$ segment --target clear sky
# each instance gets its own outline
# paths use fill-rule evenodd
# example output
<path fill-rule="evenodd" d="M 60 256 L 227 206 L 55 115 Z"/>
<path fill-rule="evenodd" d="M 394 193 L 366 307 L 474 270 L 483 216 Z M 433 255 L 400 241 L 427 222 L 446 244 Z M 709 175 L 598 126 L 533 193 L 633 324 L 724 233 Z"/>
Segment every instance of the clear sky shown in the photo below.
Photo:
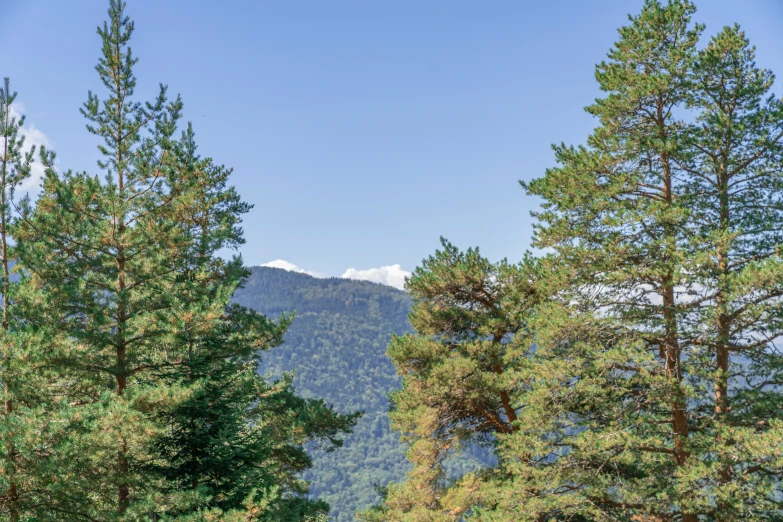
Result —
<path fill-rule="evenodd" d="M 599 94 L 594 79 L 594 65 L 605 57 L 628 13 L 639 11 L 642 0 L 457 1 L 449 0 L 346 1 L 128 0 L 128 12 L 137 24 L 132 46 L 138 58 L 139 95 L 150 96 L 161 81 L 184 98 L 186 119 L 193 121 L 202 153 L 235 169 L 234 182 L 245 200 L 256 205 L 245 221 L 247 243 L 241 253 L 252 266 L 279 259 L 325 275 L 340 275 L 350 268 L 362 270 L 397 264 L 409 271 L 434 250 L 441 234 L 462 248 L 478 245 L 490 259 L 518 260 L 530 245 L 530 212 L 538 203 L 525 195 L 516 180 L 540 176 L 553 162 L 551 142 L 582 143 L 595 122 L 581 110 Z M 58 153 L 60 168 L 95 171 L 96 140 L 86 132 L 79 110 L 88 89 L 99 89 L 94 67 L 100 49 L 95 27 L 105 19 L 107 0 L 0 0 L 0 76 L 10 76 L 37 140 L 47 140 Z M 701 0 L 696 17 L 712 35 L 725 24 L 740 23 L 758 49 L 758 63 L 783 75 L 783 0 Z"/>

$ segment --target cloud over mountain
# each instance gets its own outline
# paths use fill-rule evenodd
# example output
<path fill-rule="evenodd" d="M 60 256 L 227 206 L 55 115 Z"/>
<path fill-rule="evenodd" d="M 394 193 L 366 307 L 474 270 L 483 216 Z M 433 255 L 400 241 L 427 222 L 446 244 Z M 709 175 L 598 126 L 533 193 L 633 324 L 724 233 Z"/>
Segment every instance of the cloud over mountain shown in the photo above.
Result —
<path fill-rule="evenodd" d="M 382 284 L 400 289 L 404 289 L 405 277 L 410 276 L 410 272 L 406 271 L 398 264 L 366 269 L 347 268 L 340 277 L 348 279 L 363 280 Z M 278 259 L 260 265 L 266 267 L 278 268 L 293 272 L 307 274 L 318 278 L 327 277 L 326 275 L 313 271 L 304 269 L 292 263 L 282 259 Z"/>
<path fill-rule="evenodd" d="M 383 284 L 400 289 L 404 289 L 405 277 L 410 276 L 410 272 L 404 271 L 398 263 L 393 265 L 383 266 L 378 268 L 362 269 L 349 268 L 340 276 L 343 278 L 365 280 Z"/>
<path fill-rule="evenodd" d="M 306 270 L 294 264 L 287 261 L 280 259 L 268 262 L 261 265 L 262 267 L 266 267 L 279 268 L 287 271 L 306 274 L 315 277 L 324 277 L 323 275 L 314 271 Z"/>

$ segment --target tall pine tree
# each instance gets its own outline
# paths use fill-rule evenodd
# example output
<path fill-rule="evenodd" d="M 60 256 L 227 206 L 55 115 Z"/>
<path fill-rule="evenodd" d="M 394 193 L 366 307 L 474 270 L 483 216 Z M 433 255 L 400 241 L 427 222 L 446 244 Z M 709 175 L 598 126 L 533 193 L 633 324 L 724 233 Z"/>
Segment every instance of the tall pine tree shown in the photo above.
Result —
<path fill-rule="evenodd" d="M 754 65 L 752 48 L 738 27 L 726 27 L 700 51 L 695 45 L 702 28 L 691 24 L 692 3 L 672 0 L 665 4 L 651 0 L 620 34 L 620 39 L 596 75 L 606 95 L 587 110 L 601 119 L 586 148 L 557 147 L 559 166 L 529 185 L 530 192 L 545 199 L 536 234 L 537 246 L 554 249 L 559 284 L 549 284 L 557 293 L 538 332 L 539 346 L 535 358 L 540 383 L 526 399 L 539 413 L 523 424 L 513 448 L 527 446 L 550 459 L 546 464 L 552 501 L 541 509 L 556 513 L 649 520 L 779 520 L 783 463 L 781 450 L 780 355 L 774 343 L 780 336 L 780 202 L 783 123 L 780 98 L 771 95 L 772 75 Z"/>
<path fill-rule="evenodd" d="M 144 374 L 170 356 L 165 341 L 174 326 L 172 293 L 180 256 L 185 253 L 185 240 L 172 211 L 183 197 L 173 160 L 173 136 L 181 107 L 179 100 L 167 102 L 165 86 L 154 101 L 143 104 L 132 99 L 137 82 L 132 70 L 136 62 L 127 45 L 133 30 L 121 2 L 111 2 L 110 21 L 98 30 L 103 41 L 102 56 L 96 68 L 109 96 L 102 102 L 91 92 L 82 112 L 89 121 L 88 130 L 101 139 L 99 167 L 105 171 L 104 179 L 70 171 L 60 176 L 50 167 L 34 211 L 26 211 L 16 230 L 21 262 L 46 306 L 37 309 L 35 301 L 25 310 L 33 320 L 61 334 L 63 341 L 47 349 L 49 359 L 66 381 L 74 382 L 61 392 L 69 396 L 73 418 L 85 418 L 83 454 L 74 461 L 82 466 L 77 472 L 95 481 L 85 481 L 81 511 L 100 518 L 125 514 L 134 502 L 142 500 L 149 485 L 137 471 L 138 463 L 150 457 L 145 449 L 155 429 L 146 416 L 151 404 L 165 399 Z"/>
<path fill-rule="evenodd" d="M 17 116 L 14 112 L 13 105 L 18 93 L 11 91 L 9 78 L 5 78 L 4 83 L 0 90 L 0 139 L 2 139 L 2 156 L 0 156 L 0 261 L 2 265 L 0 273 L 0 285 L 2 293 L 2 319 L 0 325 L 2 329 L 0 341 L 2 348 L 2 372 L 0 376 L 4 390 L 4 438 L 2 476 L 4 482 L 2 498 L 2 505 L 11 521 L 19 520 L 20 487 L 19 482 L 19 452 L 18 443 L 15 439 L 19 436 L 19 426 L 14 426 L 14 389 L 16 379 L 17 355 L 10 331 L 11 315 L 11 288 L 10 265 L 13 259 L 9 229 L 13 221 L 12 205 L 15 191 L 30 175 L 30 171 L 35 152 L 35 145 L 25 151 L 24 136 L 21 132 L 25 116 Z"/>
<path fill-rule="evenodd" d="M 26 202 L 14 229 L 23 280 L 17 293 L 20 321 L 29 357 L 46 377 L 44 406 L 47 410 L 47 481 L 36 493 L 37 519 L 144 520 L 176 517 L 274 520 L 277 512 L 297 521 L 326 511 L 325 504 L 305 501 L 306 485 L 297 481 L 294 474 L 310 464 L 302 444 L 317 440 L 339 445 L 338 435 L 352 426 L 353 416 L 341 416 L 319 401 L 304 401 L 294 396 L 286 382 L 269 386 L 256 375 L 257 351 L 277 345 L 286 325 L 228 306 L 232 293 L 247 275 L 239 257 L 223 261 L 217 253 L 242 244 L 241 217 L 249 208 L 226 182 L 231 171 L 196 155 L 194 137 L 189 127 L 181 139 L 174 138 L 182 104 L 178 99 L 169 102 L 164 85 L 152 102 L 135 101 L 134 58 L 128 45 L 133 29 L 122 1 L 111 0 L 108 21 L 98 30 L 103 44 L 97 71 L 107 93 L 103 100 L 91 92 L 82 110 L 89 131 L 99 139 L 101 177 L 69 171 L 60 174 L 52 168 L 53 156 L 44 152 L 42 159 L 47 168 L 41 194 L 36 203 Z"/>

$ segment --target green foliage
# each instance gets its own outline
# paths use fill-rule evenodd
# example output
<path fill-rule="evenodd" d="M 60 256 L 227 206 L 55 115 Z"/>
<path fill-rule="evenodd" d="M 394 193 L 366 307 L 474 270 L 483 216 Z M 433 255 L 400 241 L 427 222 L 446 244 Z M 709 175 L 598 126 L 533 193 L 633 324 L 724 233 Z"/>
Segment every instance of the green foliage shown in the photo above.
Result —
<path fill-rule="evenodd" d="M 392 333 L 402 333 L 409 329 L 406 315 L 410 307 L 407 295 L 390 287 L 364 282 L 335 279 L 321 279 L 271 268 L 253 268 L 247 284 L 236 292 L 234 301 L 270 316 L 292 311 L 296 314 L 281 346 L 265 354 L 261 367 L 262 372 L 275 376 L 293 372 L 293 387 L 304 397 L 321 397 L 341 412 L 364 412 L 352 434 L 346 437 L 344 447 L 335 453 L 312 448 L 313 468 L 301 475 L 310 482 L 311 495 L 330 503 L 330 517 L 340 522 L 353 520 L 353 511 L 377 503 L 379 499 L 373 486 L 399 479 L 406 469 L 404 450 L 397 435 L 389 431 L 386 415 L 388 404 L 386 394 L 399 385 L 394 369 L 383 353 Z"/>
<path fill-rule="evenodd" d="M 3 86 L 0 90 L 0 134 L 2 153 L 0 157 L 0 260 L 2 267 L 0 274 L 0 287 L 2 291 L 2 327 L 0 343 L 2 356 L 2 368 L 0 372 L 0 380 L 3 384 L 4 402 L 2 425 L 3 457 L 0 478 L 2 485 L 1 503 L 7 510 L 10 520 L 19 521 L 20 481 L 25 472 L 19 468 L 25 464 L 20 458 L 19 439 L 25 437 L 24 418 L 30 414 L 24 404 L 17 404 L 16 412 L 14 406 L 14 394 L 18 391 L 20 372 L 16 361 L 18 354 L 14 349 L 14 341 L 9 329 L 11 317 L 14 312 L 10 297 L 11 291 L 10 263 L 13 258 L 12 246 L 9 240 L 9 227 L 13 225 L 14 216 L 11 211 L 15 191 L 30 175 L 30 170 L 35 152 L 35 146 L 24 152 L 24 136 L 19 134 L 24 122 L 24 117 L 13 114 L 13 104 L 18 94 L 10 90 L 10 80 L 5 77 Z"/>
<path fill-rule="evenodd" d="M 354 521 L 354 513 L 378 503 L 381 498 L 376 487 L 401 479 L 409 468 L 405 458 L 406 446 L 390 428 L 387 413 L 389 405 L 387 394 L 400 387 L 400 380 L 391 361 L 384 352 L 392 335 L 410 332 L 408 317 L 412 300 L 407 294 L 390 287 L 367 282 L 341 279 L 319 279 L 274 268 L 254 267 L 246 286 L 235 293 L 235 302 L 272 316 L 294 311 L 296 315 L 285 337 L 285 343 L 264 355 L 260 371 L 277 376 L 292 371 L 294 387 L 303 397 L 322 397 L 341 412 L 363 411 L 363 415 L 339 451 L 328 452 L 312 447 L 313 467 L 300 475 L 310 482 L 311 495 L 330 503 L 330 518 L 340 522 Z M 479 446 L 468 446 L 463 454 L 446 462 L 447 475 L 459 476 L 491 461 L 486 451 Z"/>
<path fill-rule="evenodd" d="M 286 317 L 277 322 L 230 303 L 231 296 L 249 275 L 238 256 L 226 261 L 217 254 L 243 244 L 240 217 L 250 209 L 227 182 L 231 171 L 196 154 L 195 136 L 190 126 L 176 139 L 181 101 L 168 101 L 164 85 L 151 103 L 134 99 L 136 59 L 128 46 L 134 28 L 121 1 L 111 0 L 108 21 L 98 30 L 103 45 L 97 71 L 106 90 L 105 100 L 90 92 L 82 113 L 88 121 L 87 129 L 100 140 L 102 177 L 53 169 L 54 154 L 43 149 L 40 157 L 46 169 L 42 193 L 34 204 L 25 199 L 12 229 L 21 283 L 8 288 L 7 255 L 3 233 L 4 303 L 11 323 L 3 322 L 3 347 L 13 344 L 17 358 L 5 357 L 3 382 L 7 387 L 2 460 L 3 514 L 14 520 L 239 520 L 298 521 L 318 519 L 329 510 L 325 502 L 306 498 L 307 485 L 296 476 L 311 465 L 304 444 L 319 443 L 331 450 L 355 422 L 355 415 L 340 415 L 321 400 L 297 397 L 287 379 L 269 384 L 258 375 L 259 353 L 279 344 L 289 323 Z M 3 128 L 11 147 L 3 162 L 2 225 L 5 234 L 8 214 L 7 198 L 29 168 L 30 157 L 21 156 L 13 122 Z M 24 416 L 11 414 L 9 399 Z M 4 90 L 4 117 L 10 103 Z"/>
<path fill-rule="evenodd" d="M 472 443 L 482 445 L 497 453 L 499 441 L 517 431 L 517 420 L 521 407 L 519 398 L 530 385 L 519 376 L 528 368 L 532 339 L 528 323 L 530 311 L 541 301 L 536 285 L 540 277 L 538 264 L 532 257 L 515 266 L 506 262 L 490 263 L 474 248 L 464 253 L 443 239 L 443 247 L 416 269 L 406 287 L 415 302 L 410 317 L 416 333 L 393 337 L 387 352 L 403 378 L 403 388 L 391 394 L 394 407 L 390 413 L 391 420 L 410 445 L 407 456 L 413 466 L 403 483 L 389 485 L 383 505 L 361 514 L 364 520 L 459 520 L 478 500 L 479 486 L 504 471 L 494 460 L 483 459 L 481 468 L 450 477 L 444 465 L 451 456 L 458 455 Z"/>
<path fill-rule="evenodd" d="M 415 465 L 404 483 L 389 486 L 383 505 L 363 515 L 368 520 L 568 520 L 695 521 L 780 520 L 783 479 L 783 358 L 774 343 L 783 333 L 781 310 L 783 203 L 783 101 L 770 93 L 774 77 L 754 64 L 754 50 L 738 26 L 724 28 L 704 46 L 698 46 L 703 27 L 692 23 L 695 6 L 686 0 L 646 1 L 640 14 L 629 18 L 607 60 L 597 66 L 596 77 L 605 95 L 586 109 L 600 120 L 584 147 L 555 146 L 558 166 L 524 187 L 543 200 L 535 230 L 535 245 L 549 254 L 537 261 L 527 260 L 516 267 L 489 264 L 473 250 L 462 253 L 447 244 L 414 273 L 408 288 L 417 303 L 411 319 L 417 334 L 395 339 L 388 350 L 404 379 L 403 390 L 395 394 L 393 420 L 412 442 L 409 458 Z M 498 464 L 453 481 L 445 480 L 438 462 L 458 441 L 483 438 L 492 433 Z"/>
<path fill-rule="evenodd" d="M 542 313 L 550 314 L 537 355 L 547 385 L 529 399 L 549 414 L 535 420 L 543 428 L 515 445 L 535 445 L 538 453 L 558 455 L 548 473 L 561 477 L 555 484 L 579 484 L 565 510 L 593 517 L 611 516 L 730 520 L 766 520 L 777 516 L 781 494 L 783 412 L 780 408 L 780 355 L 773 343 L 780 334 L 781 215 L 783 102 L 771 95 L 772 75 L 755 66 L 752 48 L 737 26 L 723 29 L 702 50 L 696 45 L 702 28 L 689 22 L 695 10 L 690 2 L 672 1 L 665 5 L 650 1 L 622 32 L 608 62 L 598 66 L 597 79 L 607 96 L 588 108 L 601 122 L 583 149 L 557 148 L 560 165 L 528 187 L 545 201 L 536 234 L 538 246 L 554 249 L 553 264 L 560 273 L 558 302 Z M 559 456 L 554 445 L 534 441 L 548 431 L 548 440 L 556 440 L 570 452 Z"/>
<path fill-rule="evenodd" d="M 215 512 L 224 515 L 246 511 L 247 502 L 266 505 L 255 518 L 262 520 L 296 521 L 327 512 L 330 507 L 325 502 L 304 499 L 309 488 L 295 476 L 312 464 L 302 445 L 308 442 L 320 442 L 330 449 L 341 445 L 340 432 L 347 432 L 355 423 L 354 416 L 339 416 L 321 400 L 302 398 L 294 394 L 288 378 L 268 386 L 258 375 L 258 350 L 279 344 L 289 322 L 274 323 L 261 315 L 234 305 L 228 308 L 221 327 L 196 340 L 185 362 L 168 373 L 168 377 L 189 391 L 188 398 L 159 416 L 169 430 L 154 442 L 157 452 L 164 457 L 151 465 L 148 471 L 165 477 L 169 490 L 189 493 L 186 504 L 173 505 L 164 511 L 168 518 L 189 519 L 189 513 Z"/>
<path fill-rule="evenodd" d="M 244 244 L 241 218 L 250 208 L 228 183 L 231 170 L 198 155 L 192 127 L 177 135 L 182 103 L 168 98 L 165 85 L 151 102 L 136 101 L 135 59 L 128 45 L 134 29 L 121 0 L 111 0 L 98 67 L 106 98 L 90 93 L 82 110 L 88 129 L 99 141 L 101 176 L 53 169 L 54 153 L 40 151 L 46 172 L 40 199 L 20 201 L 14 215 L 14 192 L 29 175 L 34 152 L 25 152 L 8 79 L 0 90 L 0 251 L 3 309 L 0 348 L 4 405 L 0 425 L 0 516 L 10 520 L 325 521 L 329 511 L 338 522 L 350 520 L 358 509 L 366 521 L 568 521 L 629 520 L 635 522 L 779 521 L 783 498 L 783 358 L 775 345 L 783 332 L 783 101 L 771 93 L 775 77 L 755 64 L 755 50 L 738 26 L 727 27 L 701 46 L 703 27 L 691 21 L 696 9 L 689 0 L 646 0 L 595 73 L 604 96 L 586 109 L 599 120 L 584 146 L 555 146 L 557 166 L 523 187 L 542 200 L 533 243 L 547 255 L 491 263 L 476 249 L 461 251 L 447 241 L 412 274 L 405 293 L 373 283 L 311 277 L 269 268 L 245 269 L 240 258 L 219 256 Z M 11 261 L 20 276 L 12 285 Z"/>

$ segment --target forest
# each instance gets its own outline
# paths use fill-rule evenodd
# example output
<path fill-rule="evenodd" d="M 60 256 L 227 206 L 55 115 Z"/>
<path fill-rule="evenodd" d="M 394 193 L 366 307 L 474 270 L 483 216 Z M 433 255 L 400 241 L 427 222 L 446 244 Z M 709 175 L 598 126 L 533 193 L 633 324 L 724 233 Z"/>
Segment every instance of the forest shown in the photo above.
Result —
<path fill-rule="evenodd" d="M 285 335 L 283 345 L 264 353 L 259 372 L 277 379 L 290 371 L 294 388 L 303 397 L 324 399 L 341 413 L 362 412 L 361 417 L 338 451 L 312 450 L 313 467 L 300 475 L 310 483 L 310 495 L 329 502 L 329 517 L 337 522 L 354 521 L 354 513 L 371 507 L 382 500 L 376 488 L 402 479 L 409 467 L 405 458 L 405 446 L 389 425 L 387 394 L 400 387 L 394 364 L 384 355 L 390 336 L 408 333 L 412 330 L 407 318 L 412 302 L 406 293 L 384 285 L 336 278 L 323 279 L 273 268 L 253 267 L 247 283 L 234 294 L 234 302 L 272 317 L 295 311 L 295 316 Z M 473 444 L 444 462 L 449 476 L 457 476 L 495 462 L 489 451 Z"/>
<path fill-rule="evenodd" d="M 783 330 L 783 98 L 774 92 L 775 75 L 756 64 L 756 49 L 736 23 L 708 35 L 691 0 L 647 0 L 625 23 L 594 75 L 601 94 L 586 110 L 596 126 L 581 144 L 554 144 L 552 167 L 521 186 L 520 196 L 537 199 L 530 250 L 520 261 L 491 261 L 476 247 L 461 249 L 446 239 L 406 279 L 405 292 L 377 284 L 245 266 L 239 251 L 246 242 L 242 221 L 252 207 L 231 184 L 231 169 L 199 154 L 194 125 L 182 121 L 183 102 L 163 85 L 148 102 L 137 98 L 137 59 L 130 48 L 134 27 L 122 0 L 110 0 L 106 21 L 98 27 L 100 91 L 90 92 L 80 110 L 102 156 L 92 173 L 59 166 L 54 149 L 26 145 L 23 119 L 8 77 L 0 89 L 0 383 L 0 519 L 12 521 L 261 521 L 470 522 L 783 522 L 783 355 L 778 346 Z M 36 166 L 44 172 L 35 198 L 23 191 Z"/>

